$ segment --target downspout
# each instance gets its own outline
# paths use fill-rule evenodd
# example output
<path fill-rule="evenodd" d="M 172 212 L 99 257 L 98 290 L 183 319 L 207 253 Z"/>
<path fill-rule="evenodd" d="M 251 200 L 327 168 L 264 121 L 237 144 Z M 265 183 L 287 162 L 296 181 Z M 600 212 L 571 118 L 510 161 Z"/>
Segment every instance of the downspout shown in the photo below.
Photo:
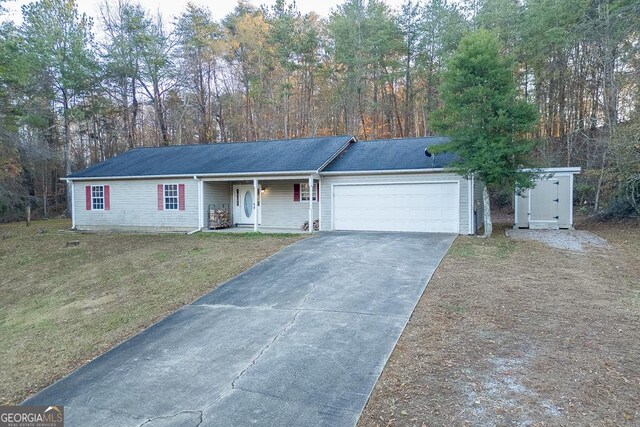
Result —
<path fill-rule="evenodd" d="M 472 174 L 468 183 L 468 190 L 469 194 L 468 198 L 469 208 L 469 215 L 468 219 L 469 223 L 469 235 L 475 234 L 474 231 L 474 178 Z"/>
<path fill-rule="evenodd" d="M 71 229 L 74 230 L 76 229 L 75 206 L 74 183 L 72 179 L 63 177 L 58 180 L 65 182 L 67 185 L 67 190 L 71 192 L 71 200 L 70 198 L 71 206 L 71 216 L 72 224 Z"/>
<path fill-rule="evenodd" d="M 519 198 L 517 190 L 517 186 L 514 191 L 514 223 L 513 228 L 516 229 L 518 228 L 518 218 L 519 220 L 518 214 Z"/>
<path fill-rule="evenodd" d="M 71 197 L 71 211 L 72 227 L 71 227 L 74 231 L 76 228 L 76 220 L 75 199 L 75 195 L 74 184 L 73 180 L 67 180 L 70 185 Z"/>
<path fill-rule="evenodd" d="M 319 220 L 319 224 L 318 231 L 322 231 L 322 198 L 320 197 L 322 184 L 322 176 L 318 174 L 318 192 L 317 197 L 318 203 L 318 207 L 319 213 L 318 211 Z"/>

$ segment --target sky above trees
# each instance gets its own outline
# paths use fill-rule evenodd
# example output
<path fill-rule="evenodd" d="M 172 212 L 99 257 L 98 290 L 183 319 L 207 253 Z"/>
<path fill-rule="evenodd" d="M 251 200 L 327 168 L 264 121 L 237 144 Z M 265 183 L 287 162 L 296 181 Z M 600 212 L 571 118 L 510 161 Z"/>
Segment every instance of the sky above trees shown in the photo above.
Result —
<path fill-rule="evenodd" d="M 238 0 L 139 0 L 139 3 L 146 9 L 150 11 L 160 10 L 166 18 L 178 16 L 186 9 L 186 5 L 190 2 L 198 6 L 207 7 L 211 10 L 213 18 L 217 20 L 221 19 L 233 11 L 238 2 Z M 302 13 L 316 12 L 321 16 L 326 17 L 342 2 L 338 0 L 328 0 L 324 1 L 312 0 L 299 0 L 295 2 Z M 99 15 L 100 5 L 104 0 L 84 0 L 78 3 L 78 8 L 81 13 L 85 13 L 90 16 L 95 17 Z M 10 12 L 8 15 L 11 19 L 20 21 L 22 19 L 20 10 L 22 5 L 30 3 L 33 0 L 9 0 L 7 7 Z M 253 0 L 248 2 L 255 6 L 266 5 L 270 7 L 275 4 L 275 0 Z M 403 0 L 385 0 L 385 3 L 389 5 L 392 9 L 399 9 Z M 115 4 L 115 0 L 111 1 Z"/>

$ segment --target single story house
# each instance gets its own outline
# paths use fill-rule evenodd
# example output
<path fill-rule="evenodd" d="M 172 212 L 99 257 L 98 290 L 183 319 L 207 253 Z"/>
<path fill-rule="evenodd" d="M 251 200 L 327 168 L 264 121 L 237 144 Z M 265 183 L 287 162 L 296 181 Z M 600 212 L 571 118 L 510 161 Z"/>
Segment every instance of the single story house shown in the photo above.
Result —
<path fill-rule="evenodd" d="M 430 155 L 428 147 L 444 142 L 443 138 L 434 137 L 360 141 L 350 135 L 286 140 L 175 146 L 134 149 L 66 177 L 71 186 L 73 228 L 80 230 L 191 231 L 206 229 L 209 225 L 209 210 L 227 210 L 232 226 L 251 226 L 254 230 L 281 229 L 299 230 L 303 225 L 317 223 L 320 231 L 355 230 L 456 233 L 473 235 L 481 224 L 481 184 L 473 179 L 468 180 L 446 168 L 455 158 L 450 154 Z"/>

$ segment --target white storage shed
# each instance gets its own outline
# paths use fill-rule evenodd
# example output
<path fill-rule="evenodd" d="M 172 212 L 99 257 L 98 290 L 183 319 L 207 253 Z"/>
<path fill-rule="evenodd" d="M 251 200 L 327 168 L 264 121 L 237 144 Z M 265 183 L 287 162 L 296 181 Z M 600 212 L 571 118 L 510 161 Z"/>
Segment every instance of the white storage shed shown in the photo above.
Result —
<path fill-rule="evenodd" d="M 524 191 L 522 195 L 515 195 L 514 200 L 515 219 L 513 228 L 548 229 L 573 229 L 573 197 L 574 175 L 580 173 L 581 169 L 577 167 L 564 167 L 562 168 L 548 168 L 540 170 L 540 176 L 535 182 L 535 187 Z"/>

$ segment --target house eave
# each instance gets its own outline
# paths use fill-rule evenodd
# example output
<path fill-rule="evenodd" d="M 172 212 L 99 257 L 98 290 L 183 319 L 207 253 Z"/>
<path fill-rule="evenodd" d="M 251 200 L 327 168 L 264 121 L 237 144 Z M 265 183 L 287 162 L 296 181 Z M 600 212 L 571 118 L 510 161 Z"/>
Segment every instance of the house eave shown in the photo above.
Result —
<path fill-rule="evenodd" d="M 352 175 L 368 175 L 391 174 L 399 174 L 432 173 L 440 173 L 449 171 L 449 168 L 430 168 L 426 169 L 401 169 L 379 170 L 368 170 L 346 171 L 330 171 L 320 172 L 320 176 Z"/>
<path fill-rule="evenodd" d="M 297 176 L 319 175 L 317 170 L 311 170 L 309 171 L 291 171 L 269 172 L 250 172 L 232 173 L 186 174 L 143 175 L 117 176 L 85 177 L 64 177 L 59 179 L 66 181 L 95 181 L 118 180 L 134 180 L 157 179 L 171 179 L 194 178 L 198 179 L 215 178 L 239 178 L 268 177 L 272 178 L 283 177 L 285 178 Z"/>
<path fill-rule="evenodd" d="M 557 174 L 577 174 L 581 173 L 581 167 L 554 167 L 552 168 L 530 168 L 520 169 L 524 172 L 540 172 L 544 174 L 550 173 Z"/>

